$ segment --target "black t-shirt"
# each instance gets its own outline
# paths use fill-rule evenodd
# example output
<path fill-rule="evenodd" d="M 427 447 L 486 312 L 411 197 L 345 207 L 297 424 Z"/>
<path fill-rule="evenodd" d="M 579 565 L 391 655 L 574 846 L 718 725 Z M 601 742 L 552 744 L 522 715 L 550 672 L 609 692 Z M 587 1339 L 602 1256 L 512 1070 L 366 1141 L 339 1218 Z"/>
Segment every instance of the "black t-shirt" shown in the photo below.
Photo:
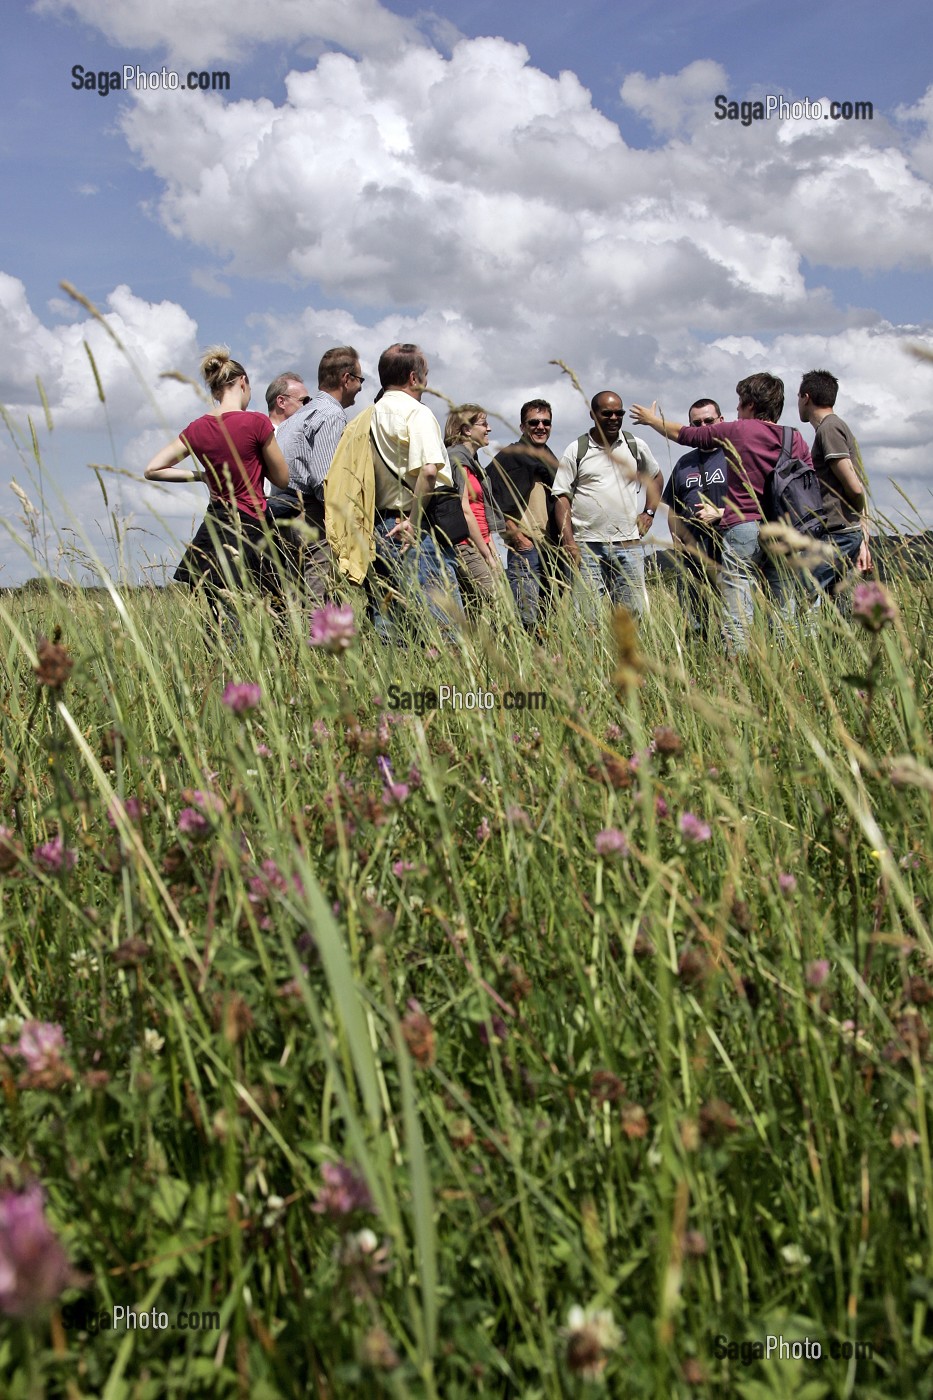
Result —
<path fill-rule="evenodd" d="M 488 475 L 494 497 L 506 519 L 519 520 L 527 505 L 534 482 L 541 482 L 550 491 L 558 466 L 558 460 L 548 447 L 538 447 L 524 438 L 503 448 L 491 463 Z M 549 497 L 548 509 L 550 514 L 552 507 Z"/>
<path fill-rule="evenodd" d="M 718 557 L 721 549 L 721 536 L 716 527 L 709 527 L 696 520 L 696 514 L 704 499 L 719 508 L 725 504 L 727 469 L 725 451 L 720 447 L 710 453 L 695 449 L 681 457 L 675 465 L 662 494 L 662 500 L 689 531 L 695 544 L 713 557 Z"/>

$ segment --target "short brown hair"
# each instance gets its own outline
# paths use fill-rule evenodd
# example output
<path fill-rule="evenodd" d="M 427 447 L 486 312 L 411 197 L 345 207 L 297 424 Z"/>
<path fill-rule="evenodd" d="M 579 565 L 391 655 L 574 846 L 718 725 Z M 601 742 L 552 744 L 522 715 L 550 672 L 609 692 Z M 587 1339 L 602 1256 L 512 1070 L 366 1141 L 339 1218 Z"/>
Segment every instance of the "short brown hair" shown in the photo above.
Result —
<path fill-rule="evenodd" d="M 335 390 L 340 388 L 342 379 L 345 373 L 354 371 L 359 362 L 359 357 L 353 346 L 341 346 L 327 350 L 322 357 L 318 369 L 318 388 L 322 390 Z"/>
<path fill-rule="evenodd" d="M 420 347 L 411 343 L 395 343 L 386 349 L 380 357 L 378 365 L 378 374 L 381 386 L 386 389 L 407 385 L 410 377 L 414 372 L 422 382 L 427 376 L 427 361 Z"/>
<path fill-rule="evenodd" d="M 763 421 L 778 422 L 784 407 L 784 382 L 765 371 L 743 379 L 735 386 L 741 407 L 752 407 L 754 418 Z"/>
<path fill-rule="evenodd" d="M 815 370 L 804 373 L 798 391 L 800 395 L 807 394 L 815 406 L 833 408 L 835 404 L 839 387 L 838 379 L 828 371 L 822 370 Z"/>
<path fill-rule="evenodd" d="M 524 423 L 528 414 L 531 410 L 546 411 L 553 417 L 551 405 L 546 401 L 540 398 L 537 398 L 524 403 L 521 408 L 520 417 L 520 423 Z"/>

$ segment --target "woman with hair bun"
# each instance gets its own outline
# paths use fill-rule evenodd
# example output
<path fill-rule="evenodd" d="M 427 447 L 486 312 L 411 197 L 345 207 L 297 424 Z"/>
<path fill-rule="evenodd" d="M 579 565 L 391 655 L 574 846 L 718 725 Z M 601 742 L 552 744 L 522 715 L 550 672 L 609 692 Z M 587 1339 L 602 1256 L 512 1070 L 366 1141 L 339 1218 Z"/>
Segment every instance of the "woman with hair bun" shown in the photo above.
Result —
<path fill-rule="evenodd" d="M 210 591 L 229 587 L 230 578 L 244 584 L 244 567 L 265 592 L 279 592 L 274 568 L 263 552 L 266 536 L 266 505 L 263 483 L 266 478 L 279 488 L 288 486 L 288 467 L 275 438 L 272 423 L 264 413 L 248 411 L 251 393 L 248 374 L 223 346 L 207 350 L 200 365 L 202 375 L 217 407 L 189 424 L 175 440 L 155 454 L 145 469 L 146 480 L 176 482 L 205 481 L 211 494 L 207 513 L 173 578 L 193 588 L 203 579 Z M 198 465 L 178 466 L 190 454 Z"/>

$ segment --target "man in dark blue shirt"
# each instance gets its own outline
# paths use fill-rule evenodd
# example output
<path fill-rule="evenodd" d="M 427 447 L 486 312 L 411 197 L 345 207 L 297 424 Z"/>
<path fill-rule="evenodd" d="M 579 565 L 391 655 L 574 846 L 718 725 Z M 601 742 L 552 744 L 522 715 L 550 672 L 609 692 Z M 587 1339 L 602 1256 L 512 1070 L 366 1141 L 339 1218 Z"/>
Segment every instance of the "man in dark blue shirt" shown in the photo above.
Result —
<path fill-rule="evenodd" d="M 721 536 L 716 526 L 705 525 L 697 517 L 703 503 L 713 503 L 717 508 L 724 505 L 726 492 L 726 459 L 723 447 L 719 443 L 711 450 L 693 449 L 675 463 L 661 499 L 669 508 L 668 523 L 678 556 L 678 589 L 687 614 L 689 626 L 696 636 L 710 636 L 717 573 L 721 550 Z M 712 425 L 724 421 L 719 405 L 711 399 L 705 398 L 696 401 L 690 408 L 688 418 L 690 426 Z"/>

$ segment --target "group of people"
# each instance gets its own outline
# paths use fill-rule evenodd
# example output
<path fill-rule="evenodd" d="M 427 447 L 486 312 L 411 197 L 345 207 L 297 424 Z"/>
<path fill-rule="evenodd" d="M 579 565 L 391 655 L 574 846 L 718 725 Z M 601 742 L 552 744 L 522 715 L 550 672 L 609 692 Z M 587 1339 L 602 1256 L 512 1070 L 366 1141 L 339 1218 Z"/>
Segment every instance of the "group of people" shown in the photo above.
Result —
<path fill-rule="evenodd" d="M 688 448 L 666 482 L 647 443 L 623 429 L 623 401 L 614 391 L 601 391 L 590 403 L 591 426 L 557 458 L 549 447 L 552 407 L 540 397 L 521 405 L 521 438 L 483 460 L 491 429 L 484 408 L 470 403 L 451 410 L 444 429 L 422 400 L 430 370 L 419 346 L 396 343 L 383 352 L 378 365 L 380 388 L 374 403 L 350 420 L 348 414 L 365 382 L 354 347 L 330 348 L 320 361 L 316 393 L 309 393 L 299 372 L 285 371 L 268 384 L 265 414 L 249 411 L 251 391 L 246 369 L 221 348 L 206 352 L 201 369 L 217 409 L 193 421 L 147 464 L 147 480 L 205 481 L 210 491 L 209 509 L 174 578 L 192 587 L 202 582 L 217 609 L 229 589 L 250 582 L 278 596 L 289 573 L 301 582 L 316 606 L 358 584 L 366 588 L 371 619 L 384 642 L 392 641 L 402 604 L 424 607 L 448 630 L 464 611 L 518 617 L 528 631 L 538 628 L 554 599 L 567 589 L 588 607 L 601 595 L 641 616 L 647 605 L 644 540 L 663 501 L 682 566 L 683 599 L 694 631 L 709 633 L 716 598 L 722 600 L 724 636 L 731 650 L 741 650 L 747 640 L 755 585 L 768 589 L 779 612 L 789 615 L 801 590 L 763 543 L 768 479 L 784 453 L 815 474 L 822 504 L 818 557 L 804 588 L 813 605 L 851 568 L 870 569 L 866 491 L 855 439 L 833 409 L 839 383 L 825 370 L 804 374 L 798 398 L 798 415 L 817 429 L 812 456 L 800 433 L 777 426 L 784 404 L 783 382 L 766 373 L 738 383 L 738 421 L 726 423 L 716 401 L 701 397 L 690 407 L 687 426 L 665 420 L 654 407 L 633 406 L 631 418 Z"/>

